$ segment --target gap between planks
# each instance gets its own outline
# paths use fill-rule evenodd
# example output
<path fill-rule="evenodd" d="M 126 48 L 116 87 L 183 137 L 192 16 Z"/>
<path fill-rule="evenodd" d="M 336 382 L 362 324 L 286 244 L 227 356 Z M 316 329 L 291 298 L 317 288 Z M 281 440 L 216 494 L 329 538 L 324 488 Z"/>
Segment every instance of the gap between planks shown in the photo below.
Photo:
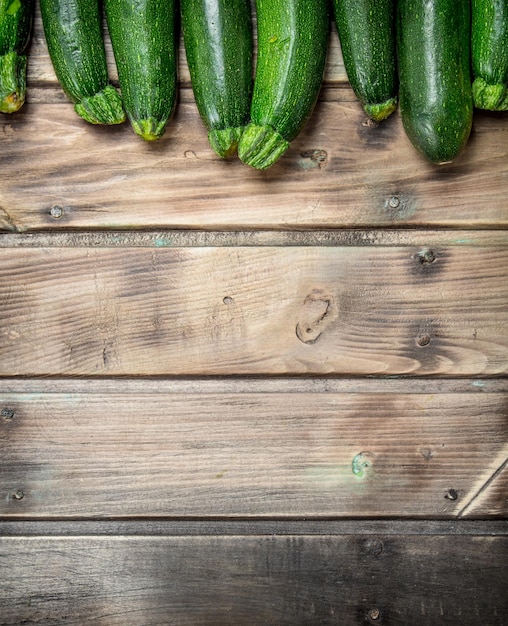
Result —
<path fill-rule="evenodd" d="M 459 230 L 453 229 L 347 229 L 325 230 L 268 230 L 208 231 L 190 230 L 136 231 L 125 230 L 113 231 L 77 232 L 73 231 L 28 233 L 0 233 L 0 248 L 92 247 L 119 248 L 129 247 L 150 248 L 213 247 L 360 247 L 375 246 L 384 247 L 407 246 L 450 246 L 473 247 L 480 246 L 499 247 L 508 246 L 508 229 L 498 228 L 492 229 Z"/>
<path fill-rule="evenodd" d="M 416 394 L 479 393 L 497 393 L 506 394 L 508 390 L 508 378 L 447 378 L 375 377 L 340 378 L 320 377 L 233 377 L 110 377 L 101 377 L 91 378 L 70 376 L 66 377 L 0 377 L 0 394 L 21 394 L 28 393 L 57 394 L 61 393 L 84 394 L 106 393 L 113 394 L 168 394 L 184 394 L 257 393 L 261 394 L 274 393 L 311 393 L 322 394 L 333 393 Z"/>
<path fill-rule="evenodd" d="M 302 519 L 210 518 L 203 517 L 199 519 L 154 519 L 62 520 L 0 520 L 0 536 L 7 537 L 52 536 L 58 537 L 67 536 L 233 536 L 299 535 L 301 536 L 366 535 L 479 536 L 508 536 L 508 520 L 464 520 L 456 521 L 396 519 L 377 519 L 373 520 L 357 519 L 342 520 L 326 519 Z"/>

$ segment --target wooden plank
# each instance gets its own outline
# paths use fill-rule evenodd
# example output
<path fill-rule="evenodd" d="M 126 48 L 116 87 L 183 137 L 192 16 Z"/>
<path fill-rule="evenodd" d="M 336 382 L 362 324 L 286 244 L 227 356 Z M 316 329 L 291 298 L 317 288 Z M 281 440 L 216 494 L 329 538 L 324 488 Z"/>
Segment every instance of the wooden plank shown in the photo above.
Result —
<path fill-rule="evenodd" d="M 295 535 L 290 537 L 131 537 L 0 538 L 3 587 L 0 603 L 0 624 L 71 623 L 91 622 L 108 626 L 138 624 L 238 625 L 275 624 L 357 625 L 362 624 L 425 625 L 448 624 L 503 626 L 506 622 L 506 537 L 426 536 L 334 536 L 312 537 Z"/>
<path fill-rule="evenodd" d="M 493 474 L 507 459 L 506 433 L 507 393 L 468 392 L 464 393 L 383 393 L 179 393 L 129 392 L 118 387 L 116 392 L 2 393 L 0 427 L 2 492 L 0 500 L 0 515 L 5 518 L 22 519 L 121 517 L 125 518 L 200 517 L 418 517 L 454 519 L 459 514 L 475 517 L 507 517 L 506 501 L 491 509 L 477 498 L 480 482 L 486 494 Z M 475 498 L 475 506 L 463 513 Z"/>
<path fill-rule="evenodd" d="M 473 494 L 469 501 L 459 513 L 459 517 L 481 517 L 483 511 L 489 511 L 491 515 L 505 517 L 508 511 L 508 460 L 505 460 L 499 467 L 495 469 L 489 479 L 484 483 L 480 478 L 478 491 Z"/>
<path fill-rule="evenodd" d="M 508 247 L 476 247 L 418 248 L 414 247 L 186 248 L 167 249 L 156 245 L 152 248 L 36 248 L 0 249 L 0 374 L 5 376 L 76 375 L 275 375 L 308 374 L 493 376 L 506 373 L 508 362 Z"/>
<path fill-rule="evenodd" d="M 311 120 L 281 160 L 266 172 L 258 172 L 235 159 L 226 162 L 213 154 L 193 102 L 181 102 L 166 135 L 157 144 L 142 142 L 126 124 L 119 127 L 94 127 L 80 120 L 67 103 L 29 105 L 17 115 L 0 117 L 0 127 L 5 157 L 2 161 L 3 180 L 0 192 L 0 228 L 9 231 L 73 228 L 155 228 L 159 227 L 212 229 L 265 228 L 316 228 L 397 226 L 505 227 L 508 223 L 508 174 L 506 114 L 478 113 L 470 145 L 456 161 L 440 168 L 424 161 L 408 143 L 398 113 L 378 127 L 365 126 L 363 112 L 348 89 L 335 90 L 331 101 L 320 101 Z"/>

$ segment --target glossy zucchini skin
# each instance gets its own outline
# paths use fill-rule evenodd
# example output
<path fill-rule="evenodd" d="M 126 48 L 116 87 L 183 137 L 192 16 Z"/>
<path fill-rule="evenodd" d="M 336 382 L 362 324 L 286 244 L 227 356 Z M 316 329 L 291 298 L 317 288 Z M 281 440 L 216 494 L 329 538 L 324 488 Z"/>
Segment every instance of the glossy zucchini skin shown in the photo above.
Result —
<path fill-rule="evenodd" d="M 250 120 L 250 103 L 252 88 L 253 39 L 250 0 L 181 0 L 181 19 L 184 43 L 194 96 L 200 116 L 208 130 L 208 136 L 210 144 L 217 154 L 224 158 L 230 156 L 236 151 L 239 140 L 244 128 Z"/>
<path fill-rule="evenodd" d="M 376 121 L 381 121 L 393 113 L 397 106 L 398 86 L 396 59 L 395 0 L 333 0 L 334 14 L 346 71 L 351 87 L 370 118 Z"/>
<path fill-rule="evenodd" d="M 493 110 L 505 109 L 507 105 L 502 102 L 508 98 L 508 0 L 472 0 L 472 43 L 473 97 L 475 106 L 482 109 Z"/>
<path fill-rule="evenodd" d="M 18 111 L 24 104 L 26 96 L 26 80 L 27 58 L 25 52 L 31 35 L 34 11 L 34 0 L 0 0 L 0 112 L 11 113 Z"/>
<path fill-rule="evenodd" d="M 104 44 L 102 36 L 102 19 L 99 0 L 40 0 L 40 5 L 45 37 L 50 57 L 58 80 L 64 92 L 75 105 L 75 111 L 85 120 L 94 124 L 117 124 L 123 122 L 125 118 L 120 96 L 114 87 L 109 83 Z"/>
<path fill-rule="evenodd" d="M 471 33 L 469 0 L 406 0 L 398 3 L 397 40 L 399 76 L 399 93 L 401 117 L 407 135 L 415 147 L 431 162 L 440 164 L 452 161 L 464 147 L 471 131 L 473 111 L 470 62 Z"/>
<path fill-rule="evenodd" d="M 238 148 L 239 158 L 245 163 L 257 169 L 266 169 L 276 162 L 298 135 L 313 111 L 322 83 L 326 57 L 330 24 L 327 0 L 256 0 L 258 50 L 251 107 L 251 121 L 241 137 Z"/>
<path fill-rule="evenodd" d="M 160 138 L 164 134 L 167 124 L 173 113 L 176 104 L 177 90 L 177 78 L 178 8 L 175 0 L 104 0 L 106 19 L 118 72 L 120 87 L 125 110 L 134 131 L 146 141 L 152 141 Z"/>

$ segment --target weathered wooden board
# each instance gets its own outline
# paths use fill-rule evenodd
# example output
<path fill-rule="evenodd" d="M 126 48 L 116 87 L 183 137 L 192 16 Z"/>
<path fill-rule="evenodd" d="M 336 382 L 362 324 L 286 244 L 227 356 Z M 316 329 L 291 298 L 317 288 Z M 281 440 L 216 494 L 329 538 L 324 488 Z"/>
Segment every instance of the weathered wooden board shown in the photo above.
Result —
<path fill-rule="evenodd" d="M 266 247 L 168 248 L 164 239 L 152 247 L 0 248 L 0 374 L 6 376 L 85 375 L 183 375 L 242 374 L 467 375 L 488 376 L 506 373 L 508 365 L 508 247 L 451 246 L 442 248 L 365 246 L 361 247 Z"/>
<path fill-rule="evenodd" d="M 182 101 L 166 135 L 156 144 L 143 142 L 127 127 L 94 127 L 77 118 L 70 104 L 29 104 L 17 115 L 0 117 L 2 184 L 0 190 L 0 229 L 15 231 L 72 228 L 154 228 L 158 226 L 206 229 L 398 226 L 502 227 L 508 224 L 508 115 L 479 113 L 469 145 L 457 160 L 440 168 L 424 161 L 405 138 L 398 114 L 377 127 L 366 126 L 364 116 L 350 89 L 327 90 L 328 101 L 320 101 L 311 120 L 283 158 L 269 170 L 260 173 L 235 159 L 226 162 L 212 153 L 193 101 Z"/>
<path fill-rule="evenodd" d="M 133 384 L 92 381 L 80 386 L 71 380 L 54 388 L 49 380 L 47 394 L 43 390 L 43 381 L 22 393 L 0 392 L 1 491 L 0 514 L 3 518 L 192 517 L 244 516 L 251 517 L 416 517 L 439 518 L 507 516 L 508 504 L 497 496 L 491 506 L 488 495 L 508 457 L 506 440 L 507 392 L 486 392 L 481 384 L 471 384 L 461 392 L 439 392 L 439 383 L 426 383 L 427 392 L 411 393 L 409 386 L 399 394 L 379 381 L 376 392 L 318 392 L 298 391 L 251 390 L 238 380 L 236 391 L 226 391 L 222 382 L 211 382 L 195 393 L 157 381 Z"/>
<path fill-rule="evenodd" d="M 348 625 L 376 624 L 432 626 L 446 624 L 505 626 L 508 607 L 506 597 L 506 537 L 441 535 L 435 536 L 394 535 L 374 537 L 331 535 L 322 536 L 250 537 L 205 536 L 201 537 L 13 537 L 0 539 L 0 566 L 2 570 L 2 593 L 0 597 L 0 624 L 64 623 L 69 624 L 91 623 L 107 626 L 183 624 L 212 626 L 273 624 Z"/>
<path fill-rule="evenodd" d="M 487 482 L 480 485 L 480 481 L 478 481 L 479 487 L 476 494 L 470 500 L 459 513 L 459 517 L 481 517 L 483 512 L 488 511 L 490 516 L 496 516 L 508 518 L 508 458 L 492 475 Z M 508 427 L 505 425 L 503 438 L 507 440 Z M 508 408 L 506 412 L 508 416 Z"/>

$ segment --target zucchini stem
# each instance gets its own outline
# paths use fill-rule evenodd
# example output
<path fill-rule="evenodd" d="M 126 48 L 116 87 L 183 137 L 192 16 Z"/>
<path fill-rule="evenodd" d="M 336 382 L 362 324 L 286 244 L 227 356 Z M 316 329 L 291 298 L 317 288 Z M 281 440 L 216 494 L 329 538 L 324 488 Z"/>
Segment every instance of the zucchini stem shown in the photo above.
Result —
<path fill-rule="evenodd" d="M 260 170 L 266 169 L 275 163 L 289 147 L 290 143 L 282 137 L 278 131 L 268 125 L 256 125 L 251 123 L 246 128 L 240 140 L 238 147 L 238 155 L 241 161 L 254 168 Z"/>

